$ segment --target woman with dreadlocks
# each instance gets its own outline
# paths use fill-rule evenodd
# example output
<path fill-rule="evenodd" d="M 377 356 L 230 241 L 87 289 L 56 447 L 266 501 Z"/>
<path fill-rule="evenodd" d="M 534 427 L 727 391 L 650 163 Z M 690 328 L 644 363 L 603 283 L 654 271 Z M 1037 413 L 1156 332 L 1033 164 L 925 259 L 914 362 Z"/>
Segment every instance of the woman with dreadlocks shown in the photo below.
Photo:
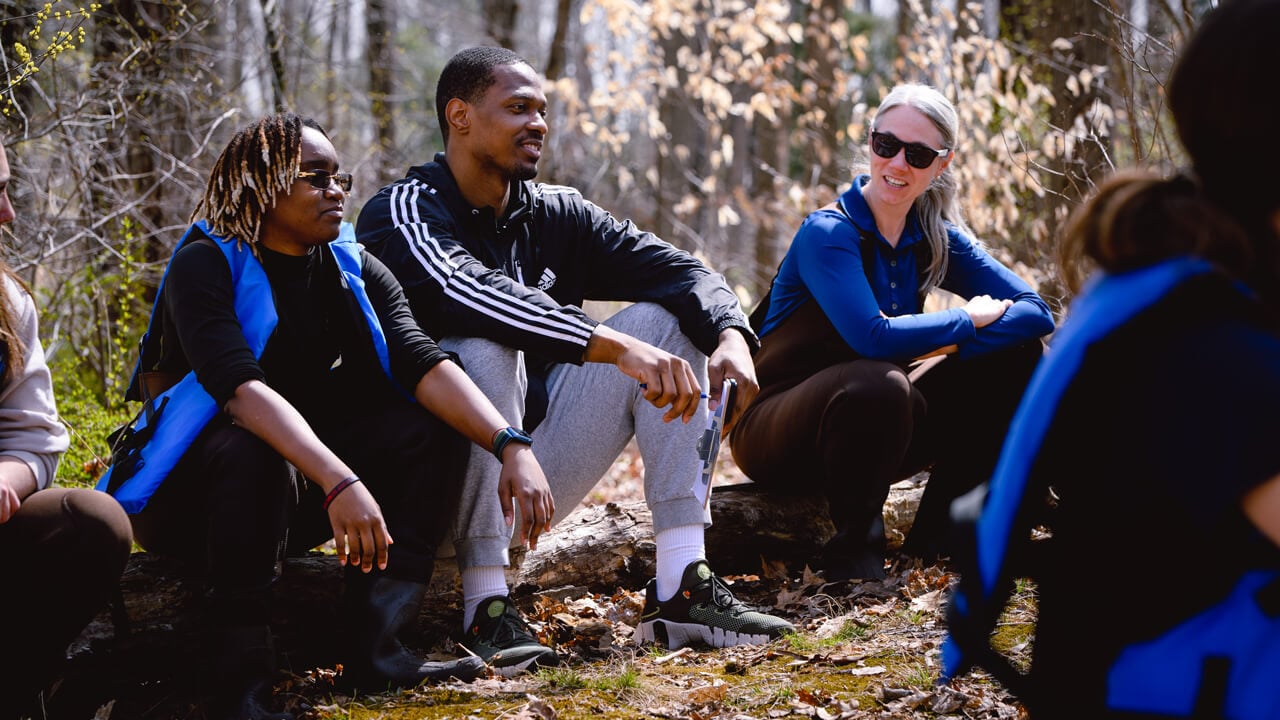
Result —
<path fill-rule="evenodd" d="M 269 629 L 269 590 L 282 547 L 310 548 L 332 536 L 346 571 L 341 615 L 345 675 L 356 687 L 380 689 L 453 676 L 469 681 L 484 668 L 477 658 L 425 663 L 404 648 L 397 634 L 417 613 L 467 456 L 466 438 L 493 449 L 505 461 L 501 488 L 518 484 L 546 488 L 546 480 L 528 445 L 514 438 L 500 415 L 452 360 L 420 330 L 391 272 L 357 245 L 342 215 L 351 175 L 339 172 L 336 151 L 320 125 L 290 113 L 262 119 L 237 133 L 218 159 L 190 229 L 166 270 L 131 394 L 151 402 L 132 431 L 141 446 L 134 454 L 120 454 L 103 484 L 131 513 L 138 542 L 149 550 L 199 561 L 206 567 L 216 681 L 211 718 L 290 718 L 268 710 L 274 656 Z M 520 509 L 533 522 L 548 523 L 552 513 L 549 491 L 543 505 Z"/>

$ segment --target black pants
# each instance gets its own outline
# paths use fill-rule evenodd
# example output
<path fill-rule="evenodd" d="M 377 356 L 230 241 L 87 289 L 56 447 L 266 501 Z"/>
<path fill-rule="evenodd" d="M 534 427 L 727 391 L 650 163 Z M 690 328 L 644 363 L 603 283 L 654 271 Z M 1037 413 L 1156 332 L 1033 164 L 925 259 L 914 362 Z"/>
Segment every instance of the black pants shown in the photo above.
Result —
<path fill-rule="evenodd" d="M 201 434 L 133 523 L 140 544 L 150 551 L 181 557 L 205 567 L 214 621 L 223 624 L 260 624 L 269 621 L 269 587 L 286 545 L 303 551 L 332 538 L 331 526 L 320 506 L 322 494 L 262 440 L 220 416 Z M 335 396 L 328 410 L 306 414 L 321 441 L 353 468 L 379 504 L 394 542 L 389 548 L 388 575 L 424 583 L 431 577 L 436 548 L 450 522 L 448 512 L 460 488 L 468 450 L 466 439 L 409 399 L 387 391 L 364 389 Z"/>
<path fill-rule="evenodd" d="M 0 667 L 4 668 L 0 683 L 0 718 L 14 717 L 20 704 L 28 703 L 57 673 L 69 645 L 109 601 L 128 560 L 132 542 L 128 519 L 123 509 L 109 495 L 88 489 L 50 488 L 29 495 L 9 521 L 0 525 L 0 551 L 5 555 L 0 571 L 0 614 L 5 626 L 0 631 Z"/>
<path fill-rule="evenodd" d="M 933 466 L 905 551 L 925 556 L 944 553 L 951 500 L 990 477 L 1010 421 L 1043 348 L 1039 340 L 969 359 L 948 357 L 913 373 L 891 362 L 859 359 L 827 367 L 790 388 L 772 394 L 765 387 L 735 429 L 731 445 L 736 463 L 753 481 L 782 490 L 820 491 L 827 497 L 837 534 L 827 547 L 831 562 L 848 562 L 873 576 L 883 562 L 885 541 L 881 509 L 892 483 Z"/>

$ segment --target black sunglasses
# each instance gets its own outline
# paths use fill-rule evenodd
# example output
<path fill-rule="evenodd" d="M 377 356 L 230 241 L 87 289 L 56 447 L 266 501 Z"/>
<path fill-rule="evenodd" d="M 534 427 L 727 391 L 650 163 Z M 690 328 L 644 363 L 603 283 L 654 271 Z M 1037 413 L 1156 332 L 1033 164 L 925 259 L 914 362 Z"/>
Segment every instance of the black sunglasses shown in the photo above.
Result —
<path fill-rule="evenodd" d="M 322 170 L 314 171 L 298 171 L 297 179 L 307 181 L 312 187 L 323 190 L 328 190 L 332 183 L 336 182 L 340 189 L 347 193 L 351 190 L 353 182 L 352 174 L 344 172 L 332 173 Z"/>
<path fill-rule="evenodd" d="M 887 159 L 895 158 L 899 151 L 905 148 L 905 159 L 910 166 L 919 169 L 925 169 L 931 166 L 937 158 L 945 158 L 950 152 L 950 148 L 935 149 L 921 143 L 905 143 L 890 133 L 871 131 L 871 147 L 877 156 Z"/>

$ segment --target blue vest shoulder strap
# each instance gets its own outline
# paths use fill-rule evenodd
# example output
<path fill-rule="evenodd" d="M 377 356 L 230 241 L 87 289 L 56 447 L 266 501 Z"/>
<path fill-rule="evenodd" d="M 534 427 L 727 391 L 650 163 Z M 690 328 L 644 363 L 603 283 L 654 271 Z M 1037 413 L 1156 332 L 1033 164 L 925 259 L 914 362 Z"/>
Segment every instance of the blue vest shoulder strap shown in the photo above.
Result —
<path fill-rule="evenodd" d="M 388 377 L 391 377 L 389 353 L 387 343 L 379 321 L 366 292 L 362 272 L 362 259 L 361 246 L 357 243 L 353 227 L 350 223 L 344 222 L 341 226 L 339 237 L 329 244 L 334 254 L 345 287 L 352 293 L 358 304 L 371 333 L 375 350 L 381 366 Z"/>
<path fill-rule="evenodd" d="M 113 464 L 99 481 L 97 488 L 111 493 L 129 514 L 139 512 L 193 441 L 217 412 L 216 403 L 197 381 L 194 372 L 188 372 L 179 382 L 156 397 L 144 401 L 144 407 L 128 431 L 135 439 L 132 450 L 122 457 L 113 457 Z M 179 245 L 179 249 L 198 232 L 212 239 L 227 260 L 235 290 L 235 310 L 246 339 L 255 357 L 260 357 L 278 320 L 268 279 L 261 265 L 246 243 L 214 235 L 202 220 L 191 227 Z M 158 330 L 152 326 L 147 334 Z"/>
<path fill-rule="evenodd" d="M 1008 580 L 1005 566 L 1007 545 L 1015 532 L 1021 531 L 1024 537 L 1031 531 L 1013 527 L 1025 494 L 1030 470 L 1061 397 L 1077 371 L 1088 347 L 1137 315 L 1188 278 L 1212 270 L 1210 263 L 1186 256 L 1121 274 L 1095 275 L 1072 304 L 1068 318 L 1051 342 L 1050 348 L 1033 375 L 1012 422 L 988 490 L 985 503 L 975 529 L 976 553 L 977 577 L 962 577 L 962 585 L 952 593 L 949 611 L 949 634 L 943 648 L 944 677 L 953 677 L 964 672 L 989 651 L 987 640 L 1006 598 Z"/>

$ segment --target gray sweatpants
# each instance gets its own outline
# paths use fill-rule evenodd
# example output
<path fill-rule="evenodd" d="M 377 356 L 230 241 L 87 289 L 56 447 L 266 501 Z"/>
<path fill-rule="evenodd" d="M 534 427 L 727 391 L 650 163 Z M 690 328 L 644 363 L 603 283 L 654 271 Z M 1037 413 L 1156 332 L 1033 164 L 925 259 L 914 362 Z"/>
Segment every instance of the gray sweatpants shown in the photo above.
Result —
<path fill-rule="evenodd" d="M 664 411 L 644 400 L 637 381 L 608 364 L 588 363 L 582 365 L 562 364 L 555 367 L 548 380 L 549 404 L 546 419 L 535 429 L 533 448 L 554 494 L 556 523 L 573 511 L 602 477 L 634 435 L 645 467 L 644 492 L 657 532 L 673 527 L 710 522 L 710 514 L 691 489 L 701 467 L 695 447 L 707 424 L 707 401 L 702 401 L 692 421 L 663 422 Z M 501 464 L 489 451 L 473 444 L 453 533 L 453 546 L 459 568 L 508 565 L 514 527 L 520 527 L 519 511 L 513 527 L 505 526 L 497 493 Z M 520 427 L 527 381 L 523 353 L 486 339 L 448 336 L 440 341 L 441 346 L 458 354 L 468 374 L 511 424 Z M 707 359 L 680 330 L 676 318 L 657 304 L 639 303 L 628 307 L 605 321 L 605 325 L 688 360 L 704 392 L 707 387 Z"/>

